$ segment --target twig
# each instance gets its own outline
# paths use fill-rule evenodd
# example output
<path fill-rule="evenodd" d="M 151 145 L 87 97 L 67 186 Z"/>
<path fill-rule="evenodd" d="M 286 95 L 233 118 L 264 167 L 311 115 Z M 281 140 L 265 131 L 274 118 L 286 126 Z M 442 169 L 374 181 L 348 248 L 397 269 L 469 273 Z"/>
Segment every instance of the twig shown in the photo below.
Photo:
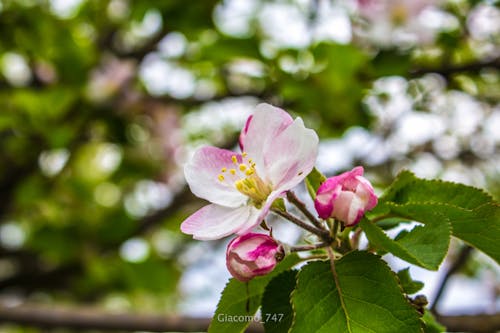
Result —
<path fill-rule="evenodd" d="M 309 211 L 304 203 L 296 196 L 294 192 L 290 191 L 287 191 L 287 199 L 299 209 L 304 215 L 305 216 L 318 228 L 326 231 L 326 229 L 324 225 Z"/>
<path fill-rule="evenodd" d="M 467 245 L 460 250 L 460 251 L 454 262 L 451 265 L 441 281 L 438 288 L 431 307 L 430 306 L 430 311 L 436 314 L 436 309 L 442 295 L 445 289 L 447 283 L 452 275 L 459 271 L 465 264 L 470 256 L 471 252 L 472 252 L 473 248 Z"/>
<path fill-rule="evenodd" d="M 328 242 L 323 242 L 321 243 L 308 245 L 298 246 L 294 246 L 290 247 L 290 251 L 293 252 L 309 251 L 317 249 L 323 248 L 330 245 L 330 243 Z"/>
<path fill-rule="evenodd" d="M 280 209 L 272 209 L 273 212 L 282 217 L 286 219 L 300 227 L 316 235 L 322 239 L 327 242 L 331 242 L 332 240 L 328 232 L 318 229 L 315 227 L 304 222 L 295 216 L 287 212 L 279 210 Z"/>

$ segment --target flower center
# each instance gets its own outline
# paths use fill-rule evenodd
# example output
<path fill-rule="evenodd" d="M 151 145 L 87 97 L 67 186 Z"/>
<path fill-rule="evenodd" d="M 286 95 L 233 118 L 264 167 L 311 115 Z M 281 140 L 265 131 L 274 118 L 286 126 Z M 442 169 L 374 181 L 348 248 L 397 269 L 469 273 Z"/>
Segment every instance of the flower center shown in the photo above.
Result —
<path fill-rule="evenodd" d="M 235 186 L 238 191 L 249 197 L 253 204 L 259 209 L 272 191 L 272 187 L 264 182 L 258 175 L 255 168 L 255 164 L 251 159 L 247 159 L 247 153 L 243 152 L 240 162 L 235 154 L 232 157 L 232 162 L 235 167 L 233 168 L 222 168 L 221 172 L 218 176 L 219 181 L 224 182 L 228 182 Z"/>
<path fill-rule="evenodd" d="M 406 6 L 402 4 L 396 4 L 392 9 L 391 13 L 392 17 L 392 20 L 398 25 L 403 24 L 407 19 L 409 14 Z"/>

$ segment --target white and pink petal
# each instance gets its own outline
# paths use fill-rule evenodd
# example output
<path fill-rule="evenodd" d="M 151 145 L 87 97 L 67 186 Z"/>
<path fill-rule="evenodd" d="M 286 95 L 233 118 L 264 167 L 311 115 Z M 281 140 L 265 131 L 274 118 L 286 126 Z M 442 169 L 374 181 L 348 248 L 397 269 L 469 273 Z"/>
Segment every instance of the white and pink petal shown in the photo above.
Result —
<path fill-rule="evenodd" d="M 191 160 L 184 168 L 185 177 L 192 193 L 197 196 L 210 202 L 228 207 L 238 207 L 245 204 L 248 198 L 236 189 L 233 182 L 227 181 L 221 181 L 219 178 L 222 168 L 230 169 L 234 165 L 231 157 L 236 156 L 237 162 L 241 164 L 242 156 L 231 151 L 214 147 L 206 146 L 196 150 Z"/>
<path fill-rule="evenodd" d="M 200 209 L 181 223 L 181 231 L 186 234 L 192 234 L 194 239 L 203 240 L 213 240 L 222 238 L 232 234 L 238 233 L 242 230 L 246 230 L 252 225 L 258 224 L 257 220 L 259 216 L 260 211 L 254 207 L 249 205 L 236 208 L 230 208 L 214 204 L 210 204 Z"/>
<path fill-rule="evenodd" d="M 254 113 L 247 121 L 240 137 L 240 145 L 243 151 L 247 152 L 249 156 L 256 164 L 257 173 L 262 174 L 266 171 L 264 169 L 263 158 L 264 160 L 263 152 L 266 148 L 274 144 L 274 141 L 276 137 L 293 123 L 293 120 L 289 114 L 282 109 L 266 104 L 259 104 Z"/>
<path fill-rule="evenodd" d="M 310 172 L 314 166 L 316 159 L 319 139 L 314 130 L 306 128 L 299 117 L 294 122 L 278 135 L 274 139 L 271 145 L 263 147 L 264 155 L 264 177 L 273 184 L 273 188 L 283 191 L 289 190 L 301 182 Z"/>

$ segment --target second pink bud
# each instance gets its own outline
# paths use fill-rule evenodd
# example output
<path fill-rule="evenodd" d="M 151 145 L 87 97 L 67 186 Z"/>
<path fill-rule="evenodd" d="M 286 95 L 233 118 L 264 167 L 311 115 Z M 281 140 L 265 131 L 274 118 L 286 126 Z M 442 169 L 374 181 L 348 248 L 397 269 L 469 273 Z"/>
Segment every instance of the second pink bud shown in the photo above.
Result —
<path fill-rule="evenodd" d="M 362 176 L 364 171 L 362 167 L 356 167 L 352 170 L 330 178 L 323 182 L 318 189 L 315 203 L 315 207 L 320 217 L 326 219 L 331 217 L 341 221 L 347 226 L 352 226 L 358 223 L 365 213 L 367 211 L 373 208 L 377 205 L 378 200 L 369 181 Z"/>

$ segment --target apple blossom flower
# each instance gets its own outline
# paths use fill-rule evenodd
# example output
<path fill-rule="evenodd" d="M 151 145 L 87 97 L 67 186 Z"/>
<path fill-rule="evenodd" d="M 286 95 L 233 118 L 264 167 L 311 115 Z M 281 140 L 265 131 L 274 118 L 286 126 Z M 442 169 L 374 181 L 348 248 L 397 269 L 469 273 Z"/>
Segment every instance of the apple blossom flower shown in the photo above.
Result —
<path fill-rule="evenodd" d="M 279 257 L 282 251 L 281 246 L 271 237 L 264 234 L 254 233 L 248 233 L 232 240 L 228 245 L 226 253 L 226 265 L 231 275 L 242 282 L 246 282 L 257 276 L 268 274 L 274 269 L 278 261 L 277 256 Z"/>
<path fill-rule="evenodd" d="M 364 40 L 370 40 L 380 46 L 384 47 L 397 45 L 412 46 L 416 44 L 426 44 L 433 41 L 438 29 L 429 24 L 429 20 L 425 15 L 429 16 L 431 11 L 435 13 L 436 7 L 442 0 L 355 0 L 356 10 L 359 16 L 363 20 L 354 25 L 354 33 Z M 428 8 L 427 14 L 425 13 Z"/>
<path fill-rule="evenodd" d="M 182 232 L 193 235 L 194 239 L 207 240 L 219 239 L 234 233 L 241 235 L 247 233 L 264 219 L 274 201 L 302 181 L 313 168 L 317 154 L 318 136 L 313 130 L 306 128 L 300 118 L 293 120 L 289 114 L 282 110 L 267 104 L 259 104 L 252 116 L 248 118 L 240 137 L 241 154 L 214 147 L 202 147 L 195 152 L 193 158 L 185 167 L 185 178 L 191 190 L 196 196 L 207 200 L 212 203 L 202 208 L 186 219 L 181 226 Z"/>
<path fill-rule="evenodd" d="M 332 217 L 341 221 L 347 226 L 352 226 L 358 223 L 365 213 L 367 211 L 373 208 L 377 205 L 378 200 L 370 183 L 367 179 L 363 177 L 364 168 L 359 166 L 349 171 L 333 177 L 329 178 L 322 183 L 318 189 L 315 201 L 315 207 L 320 217 L 324 219 Z"/>
<path fill-rule="evenodd" d="M 378 21 L 381 18 L 390 20 L 397 24 L 408 20 L 418 15 L 427 7 L 436 4 L 439 0 L 364 0 L 357 0 L 358 9 L 361 15 L 366 18 L 374 21 Z"/>

